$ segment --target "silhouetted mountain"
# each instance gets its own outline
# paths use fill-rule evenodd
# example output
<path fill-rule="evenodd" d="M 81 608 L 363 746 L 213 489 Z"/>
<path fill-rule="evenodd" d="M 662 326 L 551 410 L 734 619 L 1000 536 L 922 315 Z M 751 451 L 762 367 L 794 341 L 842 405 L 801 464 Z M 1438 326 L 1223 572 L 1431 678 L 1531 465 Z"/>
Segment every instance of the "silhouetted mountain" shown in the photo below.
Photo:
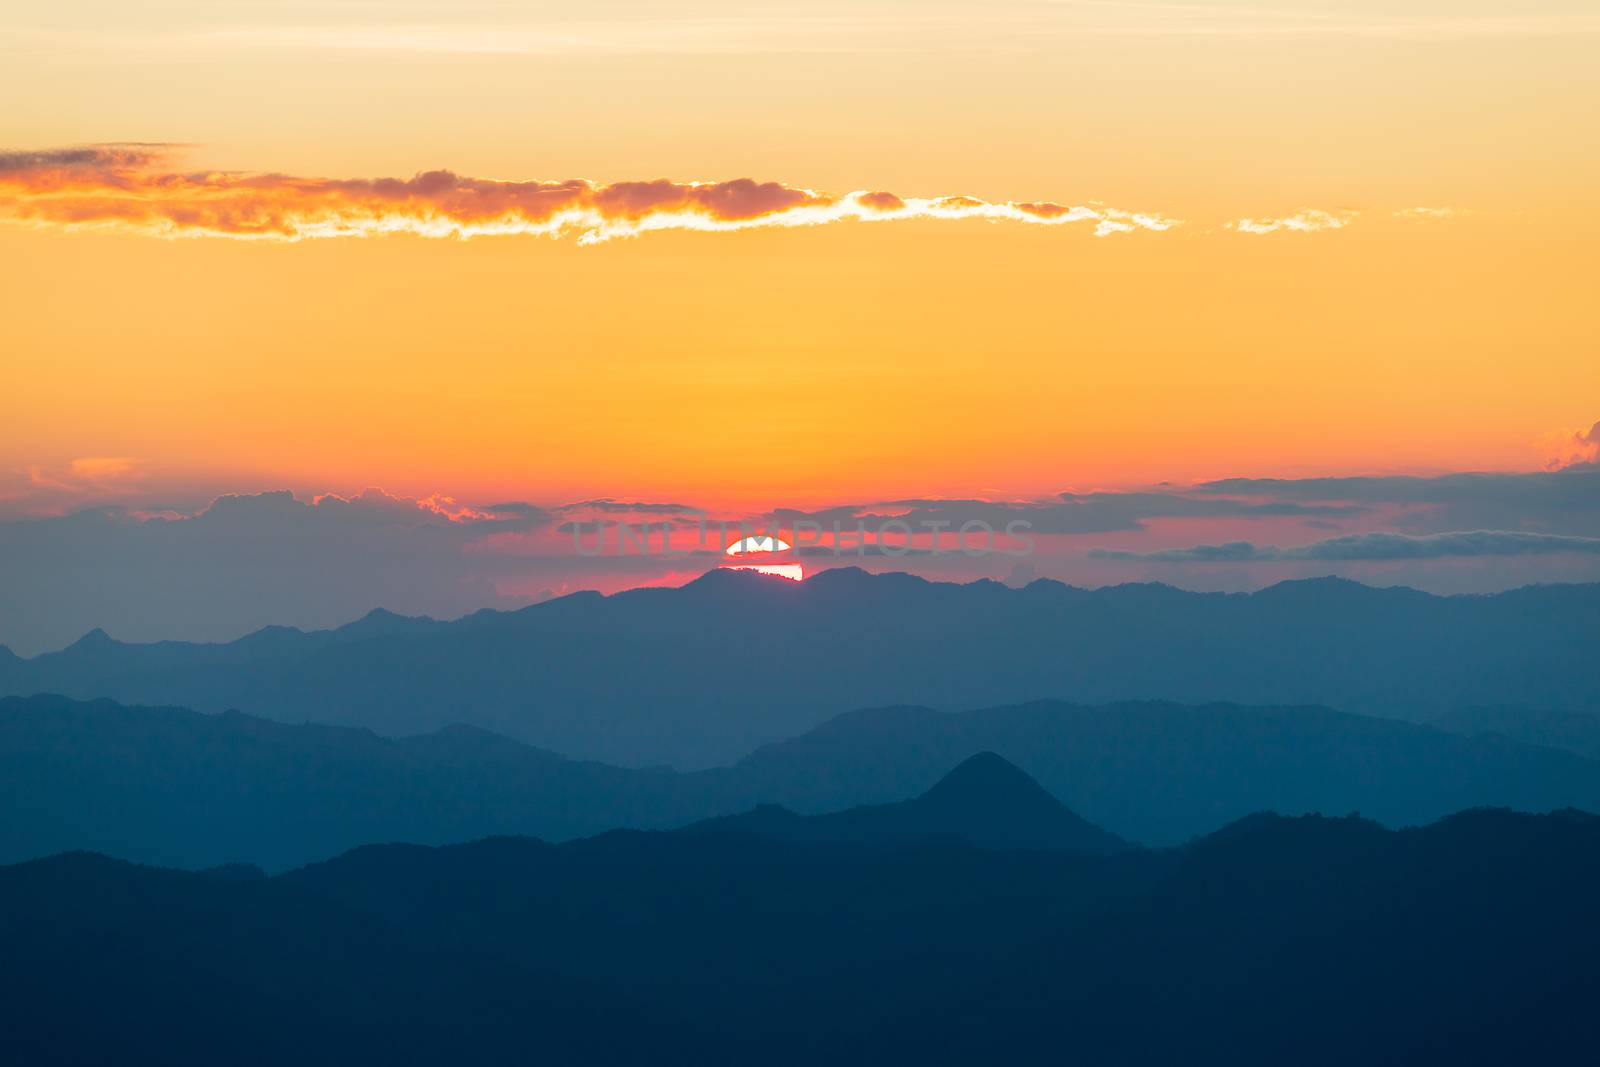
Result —
<path fill-rule="evenodd" d="M 939 779 L 978 753 L 996 753 L 1095 826 L 1144 844 L 1178 843 L 1254 811 L 1362 812 L 1392 827 L 1422 823 L 1463 807 L 1498 805 L 1540 812 L 1568 806 L 1600 809 L 1600 765 L 1568 752 L 1520 744 L 1498 736 L 1462 737 L 1424 726 L 1305 708 L 1124 704 L 1093 707 L 1046 703 L 954 714 L 910 707 L 852 712 L 792 741 L 765 748 L 732 767 L 682 774 L 570 761 L 473 728 L 455 726 L 422 737 L 386 738 L 353 728 L 282 724 L 230 712 L 220 715 L 43 697 L 0 699 L 0 810 L 27 812 L 27 818 L 0 819 L 0 863 L 83 847 L 138 861 L 195 868 L 242 860 L 276 871 L 377 840 L 440 844 L 499 834 L 527 834 L 558 841 L 620 827 L 669 828 L 774 803 L 805 815 L 841 812 L 823 827 L 932 828 L 998 845 L 1007 830 L 961 823 L 969 815 L 981 822 L 986 803 L 938 805 L 955 788 L 1005 796 L 988 807 L 1012 807 L 1015 825 L 1045 834 L 1053 817 L 1064 840 L 1071 838 L 1071 813 L 1040 814 L 1044 799 L 976 773 L 938 791 Z M 935 791 L 897 814 L 845 815 L 848 807 L 893 803 Z M 767 810 L 753 816 L 775 825 L 786 817 Z"/>
<path fill-rule="evenodd" d="M 1564 749 L 1600 760 L 1600 715 L 1558 710 L 1499 705 L 1495 706 L 1473 706 L 1456 709 L 1434 720 L 1433 725 L 1448 731 L 1465 735 L 1496 734 L 1524 743 Z"/>
<path fill-rule="evenodd" d="M 732 768 L 743 781 L 761 782 L 765 797 L 807 813 L 840 808 L 845 803 L 885 803 L 929 788 L 951 766 L 976 752 L 993 752 L 1013 763 L 1073 811 L 1096 825 L 1145 844 L 1175 844 L 1258 810 L 1333 814 L 1356 811 L 1395 827 L 1429 822 L 1463 808 L 1493 805 L 1541 812 L 1570 806 L 1600 811 L 1600 762 L 1495 736 L 1462 737 L 1426 726 L 1305 707 L 1184 706 L 1157 702 L 1093 706 L 1039 702 L 953 714 L 921 708 L 884 708 L 846 713 L 801 737 L 761 749 Z"/>
<path fill-rule="evenodd" d="M 796 583 L 747 572 L 715 571 L 679 589 L 642 589 L 610 596 L 575 594 L 510 613 L 480 612 L 452 623 L 373 616 L 339 630 L 310 633 L 279 629 L 226 644 L 124 645 L 101 636 L 30 660 L 0 660 L 0 693 L 54 692 L 219 711 L 232 708 L 274 719 L 363 726 L 391 735 L 419 733 L 462 720 L 569 756 L 629 765 L 714 766 L 809 728 L 850 707 L 915 703 L 957 710 L 1045 698 L 1095 702 L 1134 699 L 1332 705 L 1345 710 L 1424 720 L 1461 704 L 1501 702 L 1600 711 L 1600 661 L 1593 654 L 1593 619 L 1600 616 L 1600 585 L 1532 587 L 1489 596 L 1440 597 L 1331 579 L 1284 583 L 1253 594 L 1200 594 L 1150 584 L 1083 590 L 1044 580 L 1016 590 L 986 580 L 961 586 L 840 567 Z"/>
<path fill-rule="evenodd" d="M 829 814 L 802 816 L 777 805 L 764 805 L 746 813 L 703 821 L 686 828 L 685 833 L 748 833 L 787 841 L 866 845 L 899 844 L 943 837 L 982 848 L 1050 850 L 1085 855 L 1106 854 L 1130 847 L 1122 839 L 1079 818 L 1011 763 L 992 753 L 981 753 L 965 760 L 926 792 L 910 800 L 893 804 L 857 807 Z"/>
<path fill-rule="evenodd" d="M 238 863 L 227 863 L 200 870 L 199 874 L 216 879 L 238 881 L 247 881 L 265 879 L 268 875 L 262 869 L 252 864 Z"/>
<path fill-rule="evenodd" d="M 975 850 L 946 840 L 877 847 L 788 842 L 740 833 L 615 833 L 559 845 L 508 837 L 449 847 L 372 846 L 270 880 L 232 881 L 137 867 L 78 854 L 0 870 L 0 1022 L 8 1056 L 27 1063 L 508 1062 L 1005 1063 L 1055 1061 L 1132 1064 L 1587 1064 L 1600 1037 L 1600 925 L 1593 921 L 1593 886 L 1600 875 L 1600 818 L 1571 812 L 1540 816 L 1474 810 L 1421 829 L 1392 832 L 1360 819 L 1254 817 L 1181 850 L 1077 857 L 1048 852 Z"/>
<path fill-rule="evenodd" d="M 507 968 L 483 952 L 461 953 L 413 935 L 367 912 L 279 880 L 241 880 L 139 867 L 89 854 L 70 854 L 0 870 L 0 1061 L 27 1065 L 252 1064 L 447 1063 L 489 1059 L 476 1049 L 539 1049 L 548 1062 L 577 1063 L 587 1058 L 641 1062 L 660 1035 L 615 999 L 577 985 L 575 977 L 532 963 Z"/>

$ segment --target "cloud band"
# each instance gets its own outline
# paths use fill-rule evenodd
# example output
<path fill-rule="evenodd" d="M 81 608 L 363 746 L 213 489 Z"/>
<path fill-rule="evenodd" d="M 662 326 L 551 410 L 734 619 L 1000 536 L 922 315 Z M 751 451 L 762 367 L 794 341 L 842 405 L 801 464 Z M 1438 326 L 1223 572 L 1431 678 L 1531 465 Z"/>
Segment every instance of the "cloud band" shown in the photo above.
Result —
<path fill-rule="evenodd" d="M 426 237 L 497 235 L 575 236 L 582 245 L 661 230 L 713 231 L 822 225 L 841 221 L 944 220 L 978 219 L 1043 225 L 1092 224 L 1096 236 L 1140 230 L 1162 232 L 1180 223 L 1157 213 L 1048 202 L 991 202 L 965 196 L 905 199 L 893 193 L 860 191 L 837 196 L 783 184 L 742 179 L 717 182 L 632 181 L 602 184 L 579 179 L 560 181 L 510 181 L 468 177 L 444 170 L 424 172 L 409 179 L 336 179 L 219 171 L 182 172 L 166 168 L 171 151 L 161 146 L 124 145 L 0 154 L 0 218 L 17 222 L 70 227 L 107 227 L 166 237 L 197 236 L 289 240 L 402 233 Z"/>
<path fill-rule="evenodd" d="M 1466 531 L 1417 536 L 1380 532 L 1344 536 L 1293 547 L 1258 545 L 1243 541 L 1146 552 L 1095 549 L 1088 554 L 1095 559 L 1185 563 L 1238 563 L 1243 562 L 1420 560 L 1453 557 L 1500 557 L 1562 553 L 1600 554 L 1600 538 L 1558 535 L 1519 531 Z"/>

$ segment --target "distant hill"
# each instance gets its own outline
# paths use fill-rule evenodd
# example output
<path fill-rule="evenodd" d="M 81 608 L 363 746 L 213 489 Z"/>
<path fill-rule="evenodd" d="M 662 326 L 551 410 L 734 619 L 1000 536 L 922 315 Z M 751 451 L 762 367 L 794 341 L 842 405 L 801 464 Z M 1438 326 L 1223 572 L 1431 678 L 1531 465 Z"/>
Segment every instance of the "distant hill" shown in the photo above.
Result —
<path fill-rule="evenodd" d="M 634 823 L 647 811 L 681 823 L 725 809 L 679 805 L 679 775 L 574 762 L 474 728 L 453 726 L 423 737 L 389 739 L 358 728 L 281 724 L 236 713 L 206 715 L 180 708 L 125 707 L 109 701 L 80 702 L 43 696 L 0 699 L 0 809 L 28 813 L 26 818 L 0 820 L 0 860 L 12 861 L 72 849 L 90 849 L 137 861 L 194 868 L 242 861 L 274 869 L 305 863 L 372 841 L 452 842 L 511 832 L 570 837 Z"/>
<path fill-rule="evenodd" d="M 1255 816 L 1180 850 L 1087 856 L 974 849 L 948 840 L 874 847 L 779 840 L 745 833 L 613 833 L 560 845 L 507 837 L 442 848 L 371 846 L 274 878 L 227 878 L 140 868 L 79 853 L 0 869 L 0 1029 L 8 1059 L 30 1063 L 501 1063 L 535 1058 L 544 1063 L 946 1064 L 1044 1062 L 1254 1065 L 1588 1063 L 1600 1034 L 1600 925 L 1593 922 L 1593 887 L 1600 876 L 1600 818 L 1571 812 L 1537 816 L 1482 810 L 1398 833 L 1355 818 Z"/>
<path fill-rule="evenodd" d="M 1083 855 L 1098 855 L 1124 850 L 1128 843 L 1078 817 L 1011 763 L 987 751 L 967 758 L 926 792 L 907 801 L 875 806 L 860 806 L 833 813 L 803 816 L 777 805 L 764 805 L 747 813 L 701 821 L 683 829 L 685 833 L 744 833 L 793 842 L 866 845 L 892 844 L 944 838 L 983 848 L 1048 850 Z"/>
<path fill-rule="evenodd" d="M 1594 618 L 1600 617 L 1600 585 L 1531 587 L 1494 595 L 1441 597 L 1332 579 L 1287 582 L 1250 594 L 1201 594 L 1153 584 L 1083 590 L 1044 580 L 1016 590 L 988 581 L 959 585 L 838 567 L 797 583 L 746 572 L 715 571 L 678 589 L 641 589 L 609 596 L 579 593 L 510 613 L 483 612 L 449 623 L 377 613 L 342 629 L 310 633 L 275 627 L 227 644 L 122 644 L 97 631 L 62 651 L 28 659 L 0 656 L 0 694 L 56 693 L 220 711 L 232 708 L 279 721 L 361 726 L 391 735 L 422 733 L 461 721 L 572 757 L 636 766 L 667 764 L 687 769 L 726 764 L 767 743 L 794 736 L 851 707 L 912 704 L 955 710 L 1049 698 L 1091 703 L 1136 699 L 1324 706 L 1423 721 L 1465 704 L 1508 703 L 1600 711 L 1600 659 L 1593 655 Z"/>
<path fill-rule="evenodd" d="M 1256 811 L 1339 814 L 1355 811 L 1391 827 L 1426 823 L 1463 808 L 1494 805 L 1541 812 L 1570 806 L 1600 811 L 1600 764 L 1571 753 L 1523 744 L 1498 735 L 1463 737 L 1427 726 L 1306 707 L 1191 706 L 1152 702 L 1086 706 L 1047 701 L 952 714 L 921 708 L 882 708 L 847 713 L 794 740 L 764 747 L 733 769 L 743 780 L 763 783 L 766 797 L 802 811 L 830 810 L 848 803 L 880 803 L 916 794 L 930 787 L 949 767 L 976 752 L 990 751 L 1015 764 L 1077 814 L 1128 839 L 1150 844 L 1176 843 Z"/>
<path fill-rule="evenodd" d="M 477 729 L 457 726 L 419 737 L 389 738 L 354 728 L 284 724 L 235 713 L 217 715 L 43 696 L 0 699 L 0 811 L 27 812 L 26 818 L 0 819 L 0 863 L 85 848 L 137 861 L 196 869 L 240 861 L 276 871 L 380 840 L 440 845 L 499 834 L 563 840 L 617 828 L 672 828 L 773 803 L 801 815 L 840 814 L 792 832 L 824 838 L 929 829 L 1003 846 L 993 821 L 975 830 L 961 819 L 983 813 L 975 803 L 937 804 L 949 789 L 887 812 L 847 813 L 861 805 L 892 805 L 927 792 L 962 762 L 986 751 L 1014 765 L 1050 794 L 1045 798 L 1000 773 L 964 777 L 997 783 L 1018 832 L 1072 840 L 1076 816 L 1132 842 L 1173 845 L 1256 811 L 1362 813 L 1393 827 L 1423 823 L 1464 807 L 1495 805 L 1541 812 L 1571 806 L 1600 811 L 1600 764 L 1570 753 L 1493 736 L 1462 737 L 1429 727 L 1310 708 L 1193 707 L 1154 703 L 1081 706 L 1048 702 L 954 714 L 917 707 L 849 712 L 799 738 L 764 748 L 731 767 L 684 774 L 568 760 Z M 795 817 L 767 809 L 742 818 L 775 834 Z"/>
<path fill-rule="evenodd" d="M 1594 759 L 1600 759 L 1600 715 L 1578 712 L 1504 705 L 1492 706 L 1477 705 L 1455 709 L 1433 720 L 1433 725 L 1448 731 L 1465 735 L 1496 734 L 1524 743 L 1566 749 Z"/>

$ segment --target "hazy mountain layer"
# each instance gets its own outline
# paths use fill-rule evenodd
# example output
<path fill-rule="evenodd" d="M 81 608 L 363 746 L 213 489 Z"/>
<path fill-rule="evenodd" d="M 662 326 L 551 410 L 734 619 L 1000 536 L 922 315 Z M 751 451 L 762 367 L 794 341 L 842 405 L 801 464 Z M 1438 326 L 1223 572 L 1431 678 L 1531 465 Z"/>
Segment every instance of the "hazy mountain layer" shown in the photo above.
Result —
<path fill-rule="evenodd" d="M 627 765 L 711 766 L 728 762 L 855 707 L 910 703 L 954 710 L 1042 699 L 1324 704 L 1345 710 L 1424 720 L 1464 704 L 1509 703 L 1600 711 L 1600 658 L 1593 654 L 1600 585 L 1532 587 L 1494 595 L 1443 597 L 1329 579 L 1285 583 L 1251 594 L 1198 594 L 1152 584 L 1084 590 L 1044 581 L 1016 590 L 991 582 L 955 585 L 843 568 L 796 583 L 749 573 L 716 571 L 682 588 L 570 596 L 511 613 L 483 612 L 449 624 L 377 613 L 337 631 L 265 630 L 227 645 L 123 645 L 97 631 L 60 652 L 25 660 L 0 654 L 0 693 L 59 692 L 71 696 L 244 712 L 282 721 L 357 725 L 396 736 L 465 722 L 570 756 Z"/>
<path fill-rule="evenodd" d="M 797 739 L 764 748 L 733 767 L 683 774 L 570 761 L 473 728 L 453 727 L 421 737 L 389 738 L 352 728 L 285 724 L 244 716 L 38 697 L 0 699 L 0 809 L 22 815 L 0 820 L 0 860 L 19 860 L 71 849 L 90 849 L 127 859 L 194 868 L 244 860 L 276 871 L 378 840 L 438 845 L 504 833 L 562 840 L 620 827 L 669 828 L 774 803 L 807 815 L 904 801 L 929 789 L 966 759 L 989 751 L 1019 766 L 1080 818 L 1130 841 L 1175 844 L 1258 810 L 1339 814 L 1358 811 L 1393 827 L 1425 822 L 1466 806 L 1497 805 L 1540 811 L 1572 806 L 1600 811 L 1600 765 L 1570 753 L 1489 736 L 1463 737 L 1424 726 L 1308 708 L 1126 704 L 1084 707 L 1049 702 L 952 714 L 914 707 L 850 712 Z M 917 812 L 833 816 L 835 831 L 804 830 L 825 839 L 881 834 Z M 942 825 L 947 832 L 972 839 L 957 810 Z M 1029 832 L 1068 834 L 1070 819 Z M 775 825 L 786 817 L 770 811 L 746 817 Z"/>

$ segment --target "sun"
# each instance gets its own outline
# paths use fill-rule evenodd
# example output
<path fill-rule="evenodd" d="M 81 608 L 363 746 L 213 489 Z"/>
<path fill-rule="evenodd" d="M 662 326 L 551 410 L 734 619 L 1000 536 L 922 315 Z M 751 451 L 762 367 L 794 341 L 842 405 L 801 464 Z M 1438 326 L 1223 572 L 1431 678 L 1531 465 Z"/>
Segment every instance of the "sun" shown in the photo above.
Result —
<path fill-rule="evenodd" d="M 728 547 L 724 554 L 731 558 L 720 565 L 722 569 L 749 571 L 776 576 L 797 582 L 804 579 L 803 567 L 794 558 L 795 554 L 791 544 L 771 535 L 756 535 L 743 538 Z"/>

